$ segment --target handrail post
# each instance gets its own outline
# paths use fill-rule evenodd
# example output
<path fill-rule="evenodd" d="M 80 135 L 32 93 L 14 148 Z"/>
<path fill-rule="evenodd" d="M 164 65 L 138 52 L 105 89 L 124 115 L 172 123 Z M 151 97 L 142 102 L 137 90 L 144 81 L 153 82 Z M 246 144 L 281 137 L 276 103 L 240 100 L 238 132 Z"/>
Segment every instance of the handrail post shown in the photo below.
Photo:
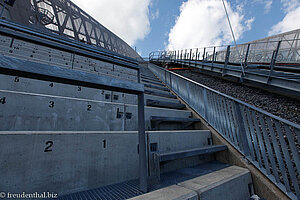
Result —
<path fill-rule="evenodd" d="M 214 46 L 213 51 L 212 64 L 214 63 L 215 58 L 215 54 L 216 46 L 215 48 Z"/>
<path fill-rule="evenodd" d="M 204 63 L 205 58 L 206 48 L 204 48 L 203 55 L 202 63 L 203 61 Z"/>
<path fill-rule="evenodd" d="M 192 54 L 192 49 L 190 49 L 190 53 L 189 64 L 189 68 L 191 64 Z"/>
<path fill-rule="evenodd" d="M 195 66 L 196 68 L 196 64 L 198 59 L 198 49 L 197 47 L 196 52 L 195 62 Z"/>
<path fill-rule="evenodd" d="M 239 103 L 235 102 L 234 103 L 234 108 L 236 116 L 238 129 L 239 130 L 237 134 L 239 134 L 243 148 L 244 154 L 246 157 L 249 156 L 250 151 L 249 149 L 246 132 L 245 127 L 243 121 L 243 119 Z"/>
<path fill-rule="evenodd" d="M 247 46 L 247 49 L 244 61 L 244 67 L 247 67 L 247 61 L 250 48 L 250 42 Z"/>
<path fill-rule="evenodd" d="M 227 48 L 226 54 L 225 58 L 224 65 L 222 72 L 224 75 L 225 71 L 225 70 L 229 61 L 230 51 L 230 45 L 228 45 Z"/>
<path fill-rule="evenodd" d="M 271 58 L 270 66 L 270 70 L 267 82 L 269 82 L 271 77 L 270 77 L 273 72 L 275 63 L 276 61 L 280 46 L 281 42 L 282 41 L 278 41 L 277 47 L 275 51 L 273 51 L 272 60 Z"/>

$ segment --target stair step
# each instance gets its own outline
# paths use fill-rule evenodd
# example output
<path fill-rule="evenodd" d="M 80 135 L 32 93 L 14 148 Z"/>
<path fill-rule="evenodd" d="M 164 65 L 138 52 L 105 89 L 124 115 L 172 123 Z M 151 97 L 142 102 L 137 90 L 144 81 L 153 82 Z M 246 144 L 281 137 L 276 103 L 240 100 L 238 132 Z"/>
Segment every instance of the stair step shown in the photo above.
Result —
<path fill-rule="evenodd" d="M 156 100 L 169 102 L 174 103 L 179 103 L 181 102 L 177 99 L 170 98 L 158 96 L 145 94 L 145 99 L 148 100 L 146 99 Z"/>
<path fill-rule="evenodd" d="M 197 155 L 202 155 L 214 153 L 221 151 L 227 150 L 227 146 L 225 145 L 209 145 L 211 146 L 200 147 L 202 148 L 197 148 L 186 150 L 171 152 L 166 153 L 162 153 L 158 154 L 159 156 L 160 162 L 175 160 L 177 159 L 189 157 Z"/>
<path fill-rule="evenodd" d="M 151 74 L 143 73 L 142 71 L 141 76 L 142 77 L 146 77 L 147 79 L 147 77 L 155 79 L 157 79 L 157 77 L 155 75 Z M 152 72 L 151 71 L 151 73 L 152 73 Z"/>
<path fill-rule="evenodd" d="M 246 169 L 236 166 L 232 166 L 192 179 L 182 182 L 177 185 L 197 192 L 201 200 L 211 200 L 209 199 L 218 200 L 224 200 L 222 199 L 231 200 L 246 200 L 250 198 L 249 185 L 252 185 L 251 175 L 248 169 Z"/>
<path fill-rule="evenodd" d="M 165 117 L 155 116 L 151 116 L 150 120 L 154 122 L 177 122 L 181 123 L 192 122 L 200 122 L 201 120 L 197 118 L 189 118 L 173 117 Z"/>
<path fill-rule="evenodd" d="M 143 80 L 148 80 L 154 82 L 161 83 L 161 81 L 157 79 L 148 78 L 142 77 L 140 78 Z"/>
<path fill-rule="evenodd" d="M 168 93 L 157 91 L 152 90 L 148 89 L 145 89 L 144 92 L 146 94 L 154 95 L 159 96 L 170 98 L 176 99 L 177 97 L 174 95 L 170 93 Z"/>
<path fill-rule="evenodd" d="M 160 82 L 158 78 L 154 77 L 145 76 L 141 76 L 142 79 L 148 79 L 148 80 Z"/>
<path fill-rule="evenodd" d="M 145 79 L 142 79 L 142 82 L 145 83 L 149 83 L 153 84 L 164 87 L 164 84 L 160 83 L 162 82 L 157 82 Z"/>
<path fill-rule="evenodd" d="M 191 190 L 175 185 L 170 185 L 172 186 L 167 187 L 148 193 L 129 199 L 132 200 L 174 200 L 197 200 L 198 198 L 198 197 L 197 193 Z"/>
<path fill-rule="evenodd" d="M 151 116 L 150 118 L 151 130 L 187 130 L 194 129 L 193 123 L 200 122 L 200 119 L 194 118 L 173 117 L 167 117 L 155 116 Z"/>
<path fill-rule="evenodd" d="M 187 107 L 183 104 L 179 103 L 174 103 L 166 101 L 162 101 L 156 100 L 147 99 L 146 101 L 146 105 L 148 106 L 157 107 L 167 108 L 178 109 L 183 109 Z"/>
<path fill-rule="evenodd" d="M 165 91 L 169 91 L 170 90 L 166 87 L 163 87 L 155 85 L 144 83 L 144 86 L 149 88 L 153 88 Z"/>

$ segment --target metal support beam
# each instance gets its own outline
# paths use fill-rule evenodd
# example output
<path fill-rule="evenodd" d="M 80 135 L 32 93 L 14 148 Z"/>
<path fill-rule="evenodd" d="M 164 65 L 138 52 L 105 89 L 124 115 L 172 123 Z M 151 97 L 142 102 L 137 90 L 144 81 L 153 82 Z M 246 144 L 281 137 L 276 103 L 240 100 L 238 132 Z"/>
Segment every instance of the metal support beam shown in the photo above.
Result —
<path fill-rule="evenodd" d="M 138 120 L 139 122 L 138 127 L 139 147 L 139 176 L 140 190 L 144 192 L 147 192 L 148 190 L 148 174 L 147 157 L 146 138 L 145 127 L 145 123 L 144 104 L 144 94 L 142 93 L 141 92 L 138 96 Z"/>

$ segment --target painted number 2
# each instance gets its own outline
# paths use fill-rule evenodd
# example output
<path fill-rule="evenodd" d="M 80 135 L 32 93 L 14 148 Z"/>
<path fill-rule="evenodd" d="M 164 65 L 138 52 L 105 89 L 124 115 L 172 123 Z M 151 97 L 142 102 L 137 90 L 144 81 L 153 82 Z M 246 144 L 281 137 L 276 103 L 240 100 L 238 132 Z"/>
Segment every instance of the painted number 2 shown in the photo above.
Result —
<path fill-rule="evenodd" d="M 46 145 L 44 152 L 51 152 L 52 151 L 53 141 L 48 141 L 47 140 Z"/>

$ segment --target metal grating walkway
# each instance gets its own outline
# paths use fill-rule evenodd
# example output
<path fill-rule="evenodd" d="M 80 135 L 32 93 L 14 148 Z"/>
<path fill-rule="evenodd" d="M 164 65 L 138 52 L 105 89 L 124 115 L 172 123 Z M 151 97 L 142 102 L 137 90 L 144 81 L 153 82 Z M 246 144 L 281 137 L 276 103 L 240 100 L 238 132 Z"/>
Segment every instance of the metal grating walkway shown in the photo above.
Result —
<path fill-rule="evenodd" d="M 120 200 L 132 198 L 143 194 L 145 194 L 138 189 L 138 180 L 134 180 L 126 182 L 111 185 L 98 188 L 86 191 L 71 194 L 59 197 L 58 200 Z M 186 168 L 178 170 L 173 172 L 169 172 L 161 175 L 161 180 L 160 184 L 151 187 L 149 191 L 152 191 L 166 187 L 172 185 L 203 175 L 231 166 L 227 164 L 221 163 L 217 161 L 212 162 L 206 163 L 190 168 Z"/>

